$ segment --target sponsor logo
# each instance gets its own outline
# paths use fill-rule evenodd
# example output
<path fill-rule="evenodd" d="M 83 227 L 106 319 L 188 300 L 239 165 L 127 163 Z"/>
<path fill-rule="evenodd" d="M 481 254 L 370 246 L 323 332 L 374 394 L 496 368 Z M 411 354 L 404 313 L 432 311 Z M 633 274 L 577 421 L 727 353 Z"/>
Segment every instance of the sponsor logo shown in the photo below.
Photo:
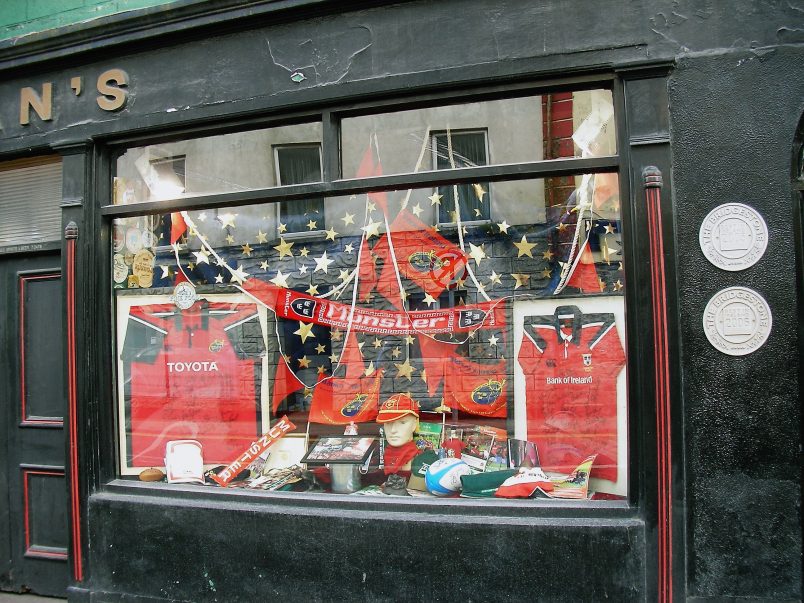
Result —
<path fill-rule="evenodd" d="M 482 384 L 472 391 L 471 398 L 474 403 L 485 406 L 490 405 L 497 401 L 501 396 L 505 382 L 505 378 L 501 381 L 490 379 L 489 381 Z"/>
<path fill-rule="evenodd" d="M 362 410 L 368 398 L 367 394 L 359 393 L 340 410 L 341 414 L 346 417 L 354 417 Z"/>
<path fill-rule="evenodd" d="M 209 351 L 212 352 L 218 352 L 222 350 L 224 346 L 224 341 L 220 339 L 215 339 L 217 340 L 212 341 L 209 346 Z"/>
<path fill-rule="evenodd" d="M 314 316 L 315 309 L 317 304 L 314 300 L 306 299 L 296 299 L 291 302 L 291 309 L 298 315 L 309 319 Z"/>
<path fill-rule="evenodd" d="M 217 372 L 219 369 L 216 362 L 212 361 L 195 361 L 193 362 L 168 362 L 167 365 L 169 373 L 196 372 Z"/>

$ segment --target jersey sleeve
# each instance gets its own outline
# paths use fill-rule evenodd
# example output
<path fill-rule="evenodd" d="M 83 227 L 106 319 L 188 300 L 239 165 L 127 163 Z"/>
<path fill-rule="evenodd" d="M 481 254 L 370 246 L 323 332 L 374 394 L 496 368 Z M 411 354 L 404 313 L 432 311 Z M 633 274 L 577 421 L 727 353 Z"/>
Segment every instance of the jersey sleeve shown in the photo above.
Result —
<path fill-rule="evenodd" d="M 609 371 L 613 375 L 617 375 L 625 363 L 625 354 L 620 339 L 615 321 L 614 314 L 602 314 L 603 320 L 603 324 L 598 332 L 590 343 L 590 350 L 594 352 L 598 357 L 602 357 Z"/>
<path fill-rule="evenodd" d="M 128 320 L 125 339 L 121 353 L 121 360 L 128 362 L 137 362 L 150 364 L 154 363 L 159 353 L 164 347 L 164 339 L 167 334 L 166 330 L 144 319 L 143 314 L 137 312 L 133 308 Z"/>
<path fill-rule="evenodd" d="M 263 333 L 258 314 L 255 312 L 224 328 L 229 340 L 239 359 L 256 358 L 263 356 L 266 352 L 266 348 Z"/>

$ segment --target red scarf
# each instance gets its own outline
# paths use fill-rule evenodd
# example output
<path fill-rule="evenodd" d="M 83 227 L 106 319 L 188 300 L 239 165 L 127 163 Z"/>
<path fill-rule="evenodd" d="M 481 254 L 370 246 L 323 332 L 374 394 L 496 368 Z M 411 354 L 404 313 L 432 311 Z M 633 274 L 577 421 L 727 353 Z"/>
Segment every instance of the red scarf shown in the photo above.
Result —
<path fill-rule="evenodd" d="M 413 441 L 411 441 L 399 447 L 390 446 L 386 446 L 384 452 L 384 473 L 387 475 L 397 473 L 410 461 L 418 454 L 419 450 Z"/>

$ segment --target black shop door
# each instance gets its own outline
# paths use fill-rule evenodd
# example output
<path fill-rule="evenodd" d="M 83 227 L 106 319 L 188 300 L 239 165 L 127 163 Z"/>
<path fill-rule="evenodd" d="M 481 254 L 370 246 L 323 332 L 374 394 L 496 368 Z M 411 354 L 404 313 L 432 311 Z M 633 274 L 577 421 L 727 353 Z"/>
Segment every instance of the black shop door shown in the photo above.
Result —
<path fill-rule="evenodd" d="M 68 577 L 68 499 L 65 475 L 65 437 L 66 401 L 60 260 L 57 252 L 26 257 L 0 255 L 0 441 L 0 568 L 0 590 L 65 596 Z"/>

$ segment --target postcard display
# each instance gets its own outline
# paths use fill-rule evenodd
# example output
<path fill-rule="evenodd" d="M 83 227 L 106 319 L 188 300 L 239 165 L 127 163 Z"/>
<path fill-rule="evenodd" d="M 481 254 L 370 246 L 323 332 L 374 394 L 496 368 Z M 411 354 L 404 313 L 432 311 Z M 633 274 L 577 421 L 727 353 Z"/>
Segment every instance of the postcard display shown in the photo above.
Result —
<path fill-rule="evenodd" d="M 187 441 L 200 448 L 204 468 L 170 467 L 187 481 L 225 487 L 386 495 L 552 498 L 612 498 L 626 495 L 627 424 L 622 253 L 619 189 L 616 173 L 509 182 L 487 182 L 324 199 L 323 212 L 303 206 L 308 232 L 287 233 L 276 203 L 115 219 L 112 275 L 115 283 L 120 471 L 129 477 L 166 465 L 166 452 Z M 363 149 L 355 176 L 383 174 L 376 137 Z M 394 420 L 411 423 L 410 443 L 389 445 Z M 119 178 L 115 187 L 130 196 L 140 194 L 136 185 Z M 386 469 L 404 445 L 409 450 L 390 474 Z M 476 215 L 464 215 L 463 199 Z M 140 188 L 156 185 L 146 177 Z"/>

